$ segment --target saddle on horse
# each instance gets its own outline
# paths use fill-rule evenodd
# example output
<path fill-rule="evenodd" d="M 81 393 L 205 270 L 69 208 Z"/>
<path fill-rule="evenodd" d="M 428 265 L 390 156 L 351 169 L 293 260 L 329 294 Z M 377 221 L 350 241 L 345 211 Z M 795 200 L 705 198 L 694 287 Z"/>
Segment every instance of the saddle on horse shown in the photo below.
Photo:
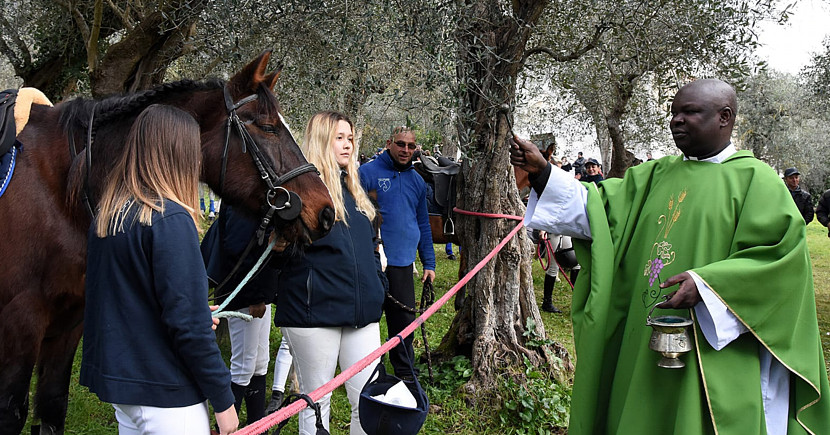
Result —
<path fill-rule="evenodd" d="M 15 125 L 14 110 L 18 91 L 14 89 L 10 89 L 0 92 L 0 156 L 4 155 L 11 149 L 15 142 L 17 133 Z"/>
<path fill-rule="evenodd" d="M 0 197 L 4 194 L 11 181 L 14 172 L 17 153 L 20 147 L 17 137 L 25 126 L 28 120 L 32 103 L 52 105 L 47 98 L 38 90 L 34 88 L 23 88 L 19 90 L 11 89 L 0 92 Z"/>
<path fill-rule="evenodd" d="M 432 199 L 439 209 L 444 222 L 444 233 L 448 235 L 454 234 L 454 224 L 452 216 L 452 211 L 456 202 L 455 176 L 460 172 L 461 164 L 443 156 L 437 158 L 421 155 L 420 160 L 421 164 L 415 166 L 416 170 L 421 174 L 425 181 L 433 185 L 434 196 Z"/>
<path fill-rule="evenodd" d="M 9 152 L 14 145 L 17 137 L 23 129 L 28 121 L 32 104 L 38 104 L 52 106 L 52 104 L 46 96 L 36 88 L 26 87 L 19 89 L 10 89 L 0 92 L 0 157 Z"/>

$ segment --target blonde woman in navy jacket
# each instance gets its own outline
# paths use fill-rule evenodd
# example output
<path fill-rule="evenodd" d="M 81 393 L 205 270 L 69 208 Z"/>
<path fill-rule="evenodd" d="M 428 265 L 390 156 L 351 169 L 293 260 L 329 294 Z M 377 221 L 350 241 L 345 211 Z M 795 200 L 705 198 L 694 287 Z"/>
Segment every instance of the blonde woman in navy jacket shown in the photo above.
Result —
<path fill-rule="evenodd" d="M 333 379 L 337 365 L 345 370 L 380 346 L 379 322 L 385 293 L 379 259 L 375 254 L 374 233 L 372 224 L 377 212 L 359 183 L 352 123 L 345 115 L 335 112 L 319 112 L 309 120 L 301 146 L 308 160 L 318 168 L 335 205 L 336 222 L 329 234 L 310 245 L 303 256 L 284 258 L 278 282 L 275 321 L 288 340 L 301 391 L 307 394 Z M 363 434 L 358 415 L 359 394 L 376 364 L 371 364 L 344 384 L 351 407 L 350 434 Z M 314 412 L 306 409 L 300 415 L 300 433 L 315 435 Z M 330 393 L 320 401 L 324 426 L 329 427 Z"/>
<path fill-rule="evenodd" d="M 199 248 L 197 225 L 199 218 L 197 187 L 200 157 L 199 126 L 189 114 L 169 106 L 151 105 L 138 116 L 128 137 L 124 152 L 105 183 L 98 213 L 89 230 L 83 351 L 80 381 L 102 400 L 114 404 L 120 434 L 149 434 L 202 435 L 210 433 L 208 401 L 212 404 L 221 435 L 235 431 L 238 425 L 229 373 L 215 341 L 212 318 L 207 302 L 208 281 Z"/>

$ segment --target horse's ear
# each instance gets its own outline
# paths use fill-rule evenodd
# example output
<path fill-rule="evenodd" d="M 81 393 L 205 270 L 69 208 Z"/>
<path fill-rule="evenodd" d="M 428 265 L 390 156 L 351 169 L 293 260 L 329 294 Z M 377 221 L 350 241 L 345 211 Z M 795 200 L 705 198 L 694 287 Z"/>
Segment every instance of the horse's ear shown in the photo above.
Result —
<path fill-rule="evenodd" d="M 281 74 L 282 69 L 281 65 L 275 72 L 269 75 L 264 79 L 264 83 L 267 87 L 273 91 L 275 85 L 277 81 Z"/>
<path fill-rule="evenodd" d="M 260 83 L 262 83 L 266 80 L 265 71 L 272 52 L 272 50 L 264 50 L 258 57 L 248 64 L 239 72 L 232 77 L 230 81 L 235 83 L 244 88 L 255 91 Z"/>

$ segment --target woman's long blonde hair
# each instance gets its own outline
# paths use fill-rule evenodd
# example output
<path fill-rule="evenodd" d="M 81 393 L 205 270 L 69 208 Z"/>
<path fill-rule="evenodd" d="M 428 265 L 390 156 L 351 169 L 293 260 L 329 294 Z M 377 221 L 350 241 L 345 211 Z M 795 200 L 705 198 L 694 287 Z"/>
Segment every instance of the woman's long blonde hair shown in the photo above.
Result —
<path fill-rule="evenodd" d="M 348 215 L 344 203 L 340 179 L 341 169 L 338 164 L 331 146 L 336 134 L 336 128 L 339 121 L 348 121 L 353 134 L 354 126 L 347 116 L 341 113 L 332 111 L 323 111 L 313 115 L 307 125 L 301 147 L 307 159 L 318 168 L 321 174 L 321 178 L 328 188 L 334 207 L 336 220 L 345 220 Z M 357 146 L 353 143 L 353 151 L 345 168 L 345 184 L 348 190 L 355 199 L 357 207 L 370 221 L 374 219 L 376 214 L 375 208 L 362 188 L 357 171 Z"/>
<path fill-rule="evenodd" d="M 150 105 L 137 117 L 130 131 L 122 155 L 116 162 L 105 182 L 99 207 L 95 230 L 97 236 L 102 238 L 124 230 L 125 224 L 131 225 L 135 222 L 124 222 L 133 208 L 138 207 L 137 219 L 140 224 L 147 226 L 152 224 L 153 211 L 164 212 L 164 198 L 183 206 L 190 214 L 197 229 L 200 217 L 198 211 L 198 184 L 201 156 L 199 126 L 190 114 L 171 106 Z"/>

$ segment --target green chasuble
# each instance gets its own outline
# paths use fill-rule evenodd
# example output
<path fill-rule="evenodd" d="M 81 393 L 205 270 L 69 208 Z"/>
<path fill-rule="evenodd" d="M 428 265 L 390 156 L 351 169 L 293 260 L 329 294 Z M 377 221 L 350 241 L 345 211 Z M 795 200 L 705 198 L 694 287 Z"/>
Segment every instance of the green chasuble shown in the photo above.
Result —
<path fill-rule="evenodd" d="M 577 359 L 569 434 L 741 434 L 764 434 L 766 429 L 760 383 L 759 347 L 763 346 L 790 371 L 789 434 L 830 433 L 830 402 L 827 376 L 818 332 L 811 266 L 806 243 L 804 222 L 781 179 L 771 168 L 745 151 L 740 151 L 719 164 L 668 157 L 630 168 L 623 179 L 608 179 L 598 185 L 589 184 L 587 209 L 593 241 L 574 241 L 582 268 L 573 296 L 572 311 Z M 688 270 L 696 272 L 749 331 L 718 352 L 706 341 L 696 321 L 691 332 L 695 349 L 681 357 L 687 367 L 675 370 L 657 367 L 660 355 L 648 348 L 652 328 L 645 324 L 650 309 L 677 286 L 661 291 L 659 281 Z M 672 315 L 693 318 L 694 310 L 655 310 L 653 316 Z M 653 271 L 660 273 L 652 282 Z"/>

